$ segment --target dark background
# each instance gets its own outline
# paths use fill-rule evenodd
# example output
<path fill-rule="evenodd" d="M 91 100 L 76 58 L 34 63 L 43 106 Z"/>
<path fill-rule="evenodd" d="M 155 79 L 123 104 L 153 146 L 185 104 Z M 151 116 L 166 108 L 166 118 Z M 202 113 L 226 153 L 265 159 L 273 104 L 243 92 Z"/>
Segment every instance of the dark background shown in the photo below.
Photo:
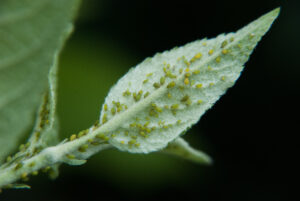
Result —
<path fill-rule="evenodd" d="M 280 16 L 253 53 L 242 75 L 235 85 L 202 117 L 201 121 L 190 130 L 185 138 L 195 147 L 203 150 L 213 157 L 215 162 L 213 166 L 207 167 L 157 153 L 146 155 L 135 155 L 112 150 L 100 153 L 88 160 L 86 165 L 78 167 L 61 166 L 60 176 L 54 181 L 49 180 L 46 175 L 40 175 L 29 182 L 32 190 L 6 190 L 0 196 L 0 200 L 40 201 L 95 200 L 159 200 L 166 199 L 175 200 L 232 201 L 290 201 L 299 200 L 296 194 L 299 189 L 299 181 L 296 177 L 299 170 L 296 166 L 299 156 L 299 143 L 296 139 L 299 134 L 298 118 L 296 111 L 300 94 L 299 67 L 300 25 L 300 1 L 281 0 L 199 1 L 107 0 L 85 0 L 76 23 L 76 30 L 65 47 L 61 57 L 59 77 L 59 97 L 58 110 L 61 122 L 61 133 L 63 138 L 88 127 L 98 118 L 100 107 L 111 86 L 126 72 L 145 58 L 159 52 L 205 37 L 211 38 L 223 32 L 235 31 L 265 13 L 279 6 L 282 8 Z"/>

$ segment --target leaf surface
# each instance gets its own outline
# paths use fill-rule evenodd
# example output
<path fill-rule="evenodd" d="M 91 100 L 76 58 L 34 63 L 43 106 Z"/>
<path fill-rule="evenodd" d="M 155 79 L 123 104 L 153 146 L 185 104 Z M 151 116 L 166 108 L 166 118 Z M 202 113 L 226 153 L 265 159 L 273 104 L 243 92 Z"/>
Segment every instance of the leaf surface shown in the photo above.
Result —
<path fill-rule="evenodd" d="M 249 24 L 235 33 L 222 34 L 212 39 L 205 39 L 192 42 L 184 46 L 160 53 L 151 58 L 148 58 L 131 70 L 123 77 L 118 82 L 110 91 L 102 108 L 100 119 L 101 126 L 99 129 L 100 137 L 107 140 L 114 146 L 121 150 L 137 153 L 146 153 L 164 148 L 170 142 L 177 138 L 194 124 L 198 122 L 200 118 L 235 82 L 238 78 L 244 66 L 253 50 L 263 35 L 267 32 L 271 25 L 278 15 L 280 9 L 275 9 Z"/>

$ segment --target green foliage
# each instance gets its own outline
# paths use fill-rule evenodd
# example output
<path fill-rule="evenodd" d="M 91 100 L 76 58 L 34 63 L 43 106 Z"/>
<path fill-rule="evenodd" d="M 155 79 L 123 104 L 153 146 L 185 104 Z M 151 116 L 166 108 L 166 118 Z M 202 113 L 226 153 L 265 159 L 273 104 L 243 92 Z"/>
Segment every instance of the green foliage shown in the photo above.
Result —
<path fill-rule="evenodd" d="M 65 1 L 55 0 L 26 0 L 22 1 L 14 0 L 2 0 L 0 3 L 0 92 L 0 155 L 0 162 L 4 162 L 4 157 L 8 155 L 18 144 L 25 134 L 26 135 L 33 125 L 35 113 L 44 94 L 48 87 L 48 75 L 51 67 L 55 66 L 58 54 L 66 37 L 72 32 L 72 25 L 70 21 L 78 4 L 78 0 L 69 0 Z"/>
<path fill-rule="evenodd" d="M 146 153 L 157 151 L 182 157 L 189 160 L 200 163 L 210 164 L 211 160 L 209 156 L 192 148 L 181 137 L 192 125 L 198 122 L 200 118 L 234 83 L 238 78 L 245 64 L 256 45 L 261 38 L 268 30 L 278 15 L 279 9 L 273 10 L 235 33 L 222 34 L 213 39 L 205 39 L 193 42 L 181 47 L 155 55 L 130 70 L 110 91 L 102 107 L 100 118 L 96 123 L 89 128 L 71 136 L 58 144 L 58 126 L 56 118 L 56 86 L 57 58 L 64 41 L 72 29 L 71 21 L 78 5 L 79 0 L 47 0 L 43 1 L 35 0 L 18 1 L 5 0 L 0 2 L 0 37 L 6 40 L 0 42 L 0 122 L 0 135 L 1 141 L 0 162 L 16 146 L 19 140 L 32 127 L 34 114 L 38 108 L 36 121 L 33 131 L 26 144 L 22 144 L 16 154 L 8 157 L 6 162 L 0 168 L 0 188 L 19 188 L 28 186 L 14 183 L 19 179 L 28 180 L 28 175 L 36 175 L 38 171 L 49 172 L 52 177 L 57 177 L 58 164 L 82 165 L 91 155 L 108 148 L 115 148 L 133 153 Z M 42 104 L 38 106 L 40 100 Z"/>

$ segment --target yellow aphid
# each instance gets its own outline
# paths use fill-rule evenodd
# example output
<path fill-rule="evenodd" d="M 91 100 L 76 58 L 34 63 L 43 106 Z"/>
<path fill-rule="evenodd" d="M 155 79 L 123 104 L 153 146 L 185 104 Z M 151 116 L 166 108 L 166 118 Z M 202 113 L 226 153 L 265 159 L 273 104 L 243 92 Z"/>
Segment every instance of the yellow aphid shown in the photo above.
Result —
<path fill-rule="evenodd" d="M 38 171 L 34 171 L 31 173 L 33 176 L 37 176 L 38 175 Z"/>
<path fill-rule="evenodd" d="M 153 73 L 149 73 L 145 76 L 149 77 L 153 75 Z"/>
<path fill-rule="evenodd" d="M 187 68 L 186 67 L 185 72 L 190 72 L 190 70 L 191 69 Z"/>
<path fill-rule="evenodd" d="M 147 79 L 146 78 L 143 82 L 143 84 L 145 84 L 150 80 Z"/>
<path fill-rule="evenodd" d="M 185 77 L 190 77 L 191 75 L 191 73 L 185 73 Z"/>
<path fill-rule="evenodd" d="M 70 136 L 70 141 L 71 141 L 75 140 L 77 136 L 75 135 L 77 134 L 74 134 Z"/>
<path fill-rule="evenodd" d="M 124 141 L 120 141 L 121 144 L 125 144 L 125 142 Z"/>
<path fill-rule="evenodd" d="M 213 70 L 211 66 L 208 66 L 207 69 L 208 71 L 212 71 Z"/>
<path fill-rule="evenodd" d="M 230 42 L 233 42 L 234 41 L 234 37 L 231 37 L 230 40 Z"/>
<path fill-rule="evenodd" d="M 219 63 L 220 63 L 221 59 L 221 57 L 219 55 L 216 59 L 216 62 Z"/>
<path fill-rule="evenodd" d="M 205 42 L 202 43 L 203 46 L 207 46 L 207 43 Z"/>
<path fill-rule="evenodd" d="M 208 51 L 208 54 L 211 55 L 213 54 L 214 50 L 212 49 Z"/>
<path fill-rule="evenodd" d="M 104 104 L 104 111 L 107 111 L 108 109 L 108 105 L 106 104 Z"/>
<path fill-rule="evenodd" d="M 21 178 L 23 181 L 27 181 L 28 180 L 28 176 L 27 178 L 28 174 L 25 172 L 21 174 Z"/>
<path fill-rule="evenodd" d="M 198 84 L 197 83 L 196 88 L 202 88 L 203 85 L 202 84 Z"/>
<path fill-rule="evenodd" d="M 107 115 L 108 114 L 104 113 L 102 118 L 102 122 L 103 124 L 107 122 Z"/>
<path fill-rule="evenodd" d="M 173 97 L 172 96 L 171 93 L 168 93 L 167 96 L 169 98 Z"/>
<path fill-rule="evenodd" d="M 194 73 L 193 74 L 197 75 L 198 74 L 200 73 L 200 70 L 196 70 L 192 72 Z"/>
<path fill-rule="evenodd" d="M 184 79 L 184 84 L 187 85 L 189 84 L 189 79 L 187 78 Z"/>
<path fill-rule="evenodd" d="M 225 81 L 225 76 L 222 76 L 221 79 L 223 81 Z"/>
<path fill-rule="evenodd" d="M 199 99 L 197 102 L 197 104 L 200 104 L 204 101 L 200 99 Z"/>
<path fill-rule="evenodd" d="M 138 147 L 140 146 L 140 143 L 136 143 L 135 146 Z"/>
<path fill-rule="evenodd" d="M 131 145 L 136 143 L 136 140 L 133 139 L 133 140 L 128 141 L 128 144 Z"/>
<path fill-rule="evenodd" d="M 181 122 L 181 120 L 177 120 L 177 122 L 175 123 L 180 124 Z"/>
<path fill-rule="evenodd" d="M 201 53 L 197 53 L 194 57 L 194 58 L 198 59 L 202 57 L 202 54 Z"/>
<path fill-rule="evenodd" d="M 182 67 L 180 70 L 179 68 L 179 70 L 180 75 L 183 71 Z"/>
<path fill-rule="evenodd" d="M 209 86 L 213 86 L 214 84 L 215 83 L 210 83 Z"/>
<path fill-rule="evenodd" d="M 222 52 L 222 54 L 226 55 L 228 52 L 228 50 L 227 49 L 223 49 Z"/>

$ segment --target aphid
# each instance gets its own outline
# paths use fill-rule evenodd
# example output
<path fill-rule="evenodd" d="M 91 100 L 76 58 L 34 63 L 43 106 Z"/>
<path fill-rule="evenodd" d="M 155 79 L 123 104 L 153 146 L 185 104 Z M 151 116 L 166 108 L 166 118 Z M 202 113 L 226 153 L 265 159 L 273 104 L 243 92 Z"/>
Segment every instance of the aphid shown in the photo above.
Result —
<path fill-rule="evenodd" d="M 167 88 L 173 88 L 175 86 L 175 82 L 174 81 L 170 82 L 167 86 Z"/>
<path fill-rule="evenodd" d="M 130 96 L 131 94 L 131 93 L 127 88 L 127 90 L 123 92 L 123 96 Z"/>
<path fill-rule="evenodd" d="M 173 97 L 172 96 L 171 93 L 168 93 L 167 96 L 169 98 Z"/>
<path fill-rule="evenodd" d="M 15 167 L 14 166 L 14 170 L 16 170 L 20 169 L 23 165 L 22 163 L 17 163 Z"/>
<path fill-rule="evenodd" d="M 77 137 L 77 135 L 76 134 L 72 134 L 70 137 L 70 141 L 72 141 L 76 139 Z"/>
<path fill-rule="evenodd" d="M 174 109 L 172 110 L 177 109 L 179 108 L 179 104 L 173 104 L 172 106 L 171 104 L 171 109 Z"/>
<path fill-rule="evenodd" d="M 224 48 L 228 43 L 228 41 L 226 40 L 224 40 L 221 45 L 221 48 Z"/>
<path fill-rule="evenodd" d="M 196 88 L 202 88 L 203 85 L 202 84 L 198 84 L 197 83 Z"/>
<path fill-rule="evenodd" d="M 215 59 L 217 63 L 220 63 L 221 59 L 221 57 L 219 56 Z"/>
<path fill-rule="evenodd" d="M 149 73 L 145 76 L 149 77 L 153 75 L 153 73 Z"/>
<path fill-rule="evenodd" d="M 136 147 L 140 147 L 140 143 L 136 143 L 135 145 Z"/>
<path fill-rule="evenodd" d="M 225 81 L 225 76 L 222 76 L 221 79 L 223 81 Z"/>
<path fill-rule="evenodd" d="M 34 167 L 35 166 L 35 162 L 31 162 L 28 166 L 30 167 Z"/>
<path fill-rule="evenodd" d="M 198 74 L 200 73 L 200 70 L 196 70 L 192 72 L 194 73 L 193 74 L 197 75 Z"/>
<path fill-rule="evenodd" d="M 104 111 L 107 111 L 108 109 L 108 105 L 106 104 L 104 104 Z"/>
<path fill-rule="evenodd" d="M 147 79 L 146 78 L 143 82 L 143 84 L 145 84 L 150 80 Z"/>
<path fill-rule="evenodd" d="M 207 69 L 208 71 L 212 71 L 213 70 L 211 66 L 208 66 Z"/>
<path fill-rule="evenodd" d="M 75 155 L 71 154 L 67 154 L 66 157 L 70 159 L 75 159 Z"/>
<path fill-rule="evenodd" d="M 102 122 L 103 124 L 107 122 L 107 115 L 108 114 L 104 113 L 102 118 Z"/>
<path fill-rule="evenodd" d="M 191 75 L 191 73 L 185 73 L 185 77 L 190 77 Z"/>
<path fill-rule="evenodd" d="M 160 84 L 159 83 L 154 83 L 153 85 L 155 89 L 156 87 L 156 89 L 160 87 Z"/>
<path fill-rule="evenodd" d="M 88 150 L 88 145 L 86 144 L 84 145 L 83 145 L 80 147 L 78 149 L 79 152 L 86 152 L 87 148 Z"/>
<path fill-rule="evenodd" d="M 125 144 L 125 142 L 124 141 L 120 141 L 121 144 Z"/>
<path fill-rule="evenodd" d="M 117 110 L 113 107 L 112 109 L 111 107 L 111 114 L 114 115 L 115 115 L 116 111 Z"/>
<path fill-rule="evenodd" d="M 208 51 L 208 54 L 211 55 L 213 54 L 214 50 L 212 49 Z"/>
<path fill-rule="evenodd" d="M 25 172 L 21 174 L 21 179 L 24 181 L 28 181 L 29 179 L 27 176 L 29 175 Z"/>
<path fill-rule="evenodd" d="M 205 42 L 202 43 L 203 46 L 207 46 L 207 43 Z"/>
<path fill-rule="evenodd" d="M 222 52 L 222 54 L 226 55 L 228 52 L 228 50 L 227 49 L 223 49 Z"/>
<path fill-rule="evenodd" d="M 186 94 L 181 100 L 181 102 L 184 102 L 188 100 L 189 98 L 188 94 L 187 96 Z"/>
<path fill-rule="evenodd" d="M 147 98 L 145 97 L 149 96 L 150 93 L 148 91 L 144 94 L 144 98 Z"/>
<path fill-rule="evenodd" d="M 181 120 L 177 120 L 177 122 L 175 123 L 180 124 L 181 122 Z"/>
<path fill-rule="evenodd" d="M 213 86 L 215 84 L 213 83 L 209 83 L 209 86 Z"/>
<path fill-rule="evenodd" d="M 165 82 L 165 77 L 161 77 L 160 79 L 160 83 L 162 86 Z"/>
<path fill-rule="evenodd" d="M 233 42 L 234 41 L 234 37 L 231 37 L 230 40 L 230 42 Z"/>
<path fill-rule="evenodd" d="M 128 141 L 128 144 L 131 145 L 135 144 L 136 142 L 137 141 L 133 139 L 133 140 Z"/>
<path fill-rule="evenodd" d="M 197 102 L 197 104 L 201 104 L 203 102 L 200 98 Z"/>
<path fill-rule="evenodd" d="M 38 175 L 38 171 L 34 171 L 31 173 L 33 176 L 37 176 Z"/>
<path fill-rule="evenodd" d="M 187 85 L 189 84 L 189 79 L 187 78 L 184 79 L 184 84 Z"/>

